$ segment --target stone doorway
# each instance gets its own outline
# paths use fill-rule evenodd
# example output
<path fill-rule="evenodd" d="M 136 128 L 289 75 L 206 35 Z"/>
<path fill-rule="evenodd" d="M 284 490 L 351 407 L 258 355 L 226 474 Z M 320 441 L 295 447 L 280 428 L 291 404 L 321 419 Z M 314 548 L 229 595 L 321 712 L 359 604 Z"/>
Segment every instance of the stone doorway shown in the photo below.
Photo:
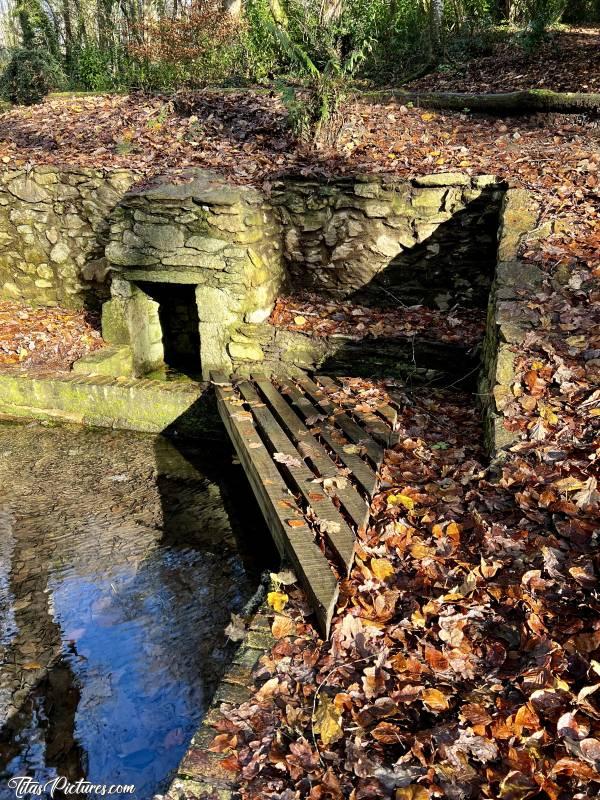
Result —
<path fill-rule="evenodd" d="M 163 357 L 166 367 L 194 378 L 199 378 L 201 374 L 201 367 L 199 317 L 196 299 L 196 287 L 191 284 L 172 284 L 156 282 L 140 282 L 136 285 L 148 296 L 158 303 L 158 316 L 162 335 Z"/>

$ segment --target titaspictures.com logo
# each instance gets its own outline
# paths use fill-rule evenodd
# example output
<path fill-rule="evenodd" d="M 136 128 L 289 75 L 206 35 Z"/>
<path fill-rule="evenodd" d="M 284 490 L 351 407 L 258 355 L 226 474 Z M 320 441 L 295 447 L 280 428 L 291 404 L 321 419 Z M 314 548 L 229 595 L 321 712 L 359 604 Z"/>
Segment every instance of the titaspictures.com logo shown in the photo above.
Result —
<path fill-rule="evenodd" d="M 75 797 L 88 795 L 93 798 L 95 797 L 110 796 L 117 798 L 121 795 L 132 796 L 135 792 L 135 785 L 105 784 L 94 784 L 82 779 L 72 784 L 66 778 L 61 776 L 45 782 L 41 783 L 27 776 L 15 776 L 8 781 L 8 787 L 13 790 L 16 798 L 38 797 L 53 799 L 58 792 L 63 796 L 71 796 Z"/>

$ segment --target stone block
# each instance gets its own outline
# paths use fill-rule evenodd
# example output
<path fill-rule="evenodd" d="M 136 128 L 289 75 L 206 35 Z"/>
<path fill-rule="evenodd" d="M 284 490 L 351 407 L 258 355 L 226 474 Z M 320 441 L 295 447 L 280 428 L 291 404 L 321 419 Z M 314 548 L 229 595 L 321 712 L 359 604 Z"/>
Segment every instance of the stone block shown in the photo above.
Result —
<path fill-rule="evenodd" d="M 420 176 L 414 179 L 414 184 L 419 187 L 436 187 L 459 186 L 465 186 L 470 184 L 471 180 L 470 176 L 464 173 L 456 172 L 446 172 Z"/>
<path fill-rule="evenodd" d="M 505 344 L 501 344 L 498 348 L 496 366 L 496 379 L 497 383 L 508 385 L 512 383 L 515 379 L 515 353 L 511 350 L 509 346 Z"/>
<path fill-rule="evenodd" d="M 141 238 L 146 245 L 160 251 L 168 252 L 183 247 L 185 242 L 184 231 L 177 226 L 171 225 L 163 225 L 140 223 L 136 223 L 133 227 L 134 233 Z"/>
<path fill-rule="evenodd" d="M 422 212 L 424 210 L 438 211 L 442 208 L 447 189 L 443 188 L 423 188 L 415 191 L 412 202 L 414 208 Z"/>
<path fill-rule="evenodd" d="M 159 263 L 159 259 L 156 255 L 152 255 L 133 248 L 129 248 L 119 241 L 111 241 L 106 248 L 106 256 L 110 263 L 121 266 L 151 266 Z"/>
<path fill-rule="evenodd" d="M 51 202 L 52 196 L 46 189 L 39 185 L 29 176 L 22 175 L 5 184 L 9 193 L 21 200 L 27 203 L 47 203 Z"/>
<path fill-rule="evenodd" d="M 539 215 L 539 204 L 527 190 L 521 189 L 509 189 L 505 194 L 501 213 L 499 237 L 498 256 L 499 261 L 512 261 L 517 258 L 523 237 L 530 231 L 535 228 Z"/>
<path fill-rule="evenodd" d="M 380 234 L 370 249 L 388 258 L 393 258 L 401 252 L 402 248 L 396 238 L 386 234 Z"/>
<path fill-rule="evenodd" d="M 120 297 L 114 297 L 109 301 L 105 302 L 102 307 L 102 336 L 105 341 L 111 344 L 122 345 L 130 343 L 130 336 L 128 322 L 128 301 Z"/>
<path fill-rule="evenodd" d="M 189 238 L 185 243 L 186 247 L 193 248 L 208 253 L 215 253 L 224 250 L 228 244 L 227 240 L 206 236 L 200 236 L 196 235 Z"/>
<path fill-rule="evenodd" d="M 67 261 L 71 257 L 71 253 L 69 248 L 64 242 L 59 242 L 53 246 L 50 252 L 50 260 L 57 264 L 61 264 Z"/>
<path fill-rule="evenodd" d="M 264 361 L 264 352 L 258 343 L 251 342 L 237 342 L 231 341 L 228 346 L 228 351 L 231 357 L 235 359 L 255 361 Z"/>
<path fill-rule="evenodd" d="M 133 375 L 133 354 L 131 348 L 125 344 L 120 346 L 106 347 L 92 353 L 80 359 L 74 363 L 72 369 L 75 374 L 117 376 L 129 377 Z"/>

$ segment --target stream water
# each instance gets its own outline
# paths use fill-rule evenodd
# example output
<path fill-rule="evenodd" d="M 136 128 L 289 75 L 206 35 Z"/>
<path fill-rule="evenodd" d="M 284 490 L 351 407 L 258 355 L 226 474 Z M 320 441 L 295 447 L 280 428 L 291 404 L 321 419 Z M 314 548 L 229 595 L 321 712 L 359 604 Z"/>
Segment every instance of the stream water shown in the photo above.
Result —
<path fill-rule="evenodd" d="M 223 632 L 231 613 L 240 611 L 256 591 L 269 551 L 260 514 L 242 475 L 226 445 L 179 446 L 161 437 L 105 430 L 4 423 L 0 425 L 0 799 L 16 797 L 9 779 L 27 775 L 42 783 L 64 775 L 72 784 L 81 778 L 98 785 L 135 784 L 135 799 L 148 800 L 165 788 L 201 718 L 232 651 Z"/>

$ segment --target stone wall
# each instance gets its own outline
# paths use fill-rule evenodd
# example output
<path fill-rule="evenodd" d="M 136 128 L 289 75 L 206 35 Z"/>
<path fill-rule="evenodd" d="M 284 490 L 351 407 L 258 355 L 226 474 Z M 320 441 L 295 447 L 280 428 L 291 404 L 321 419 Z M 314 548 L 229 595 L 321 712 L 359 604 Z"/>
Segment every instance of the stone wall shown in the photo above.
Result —
<path fill-rule="evenodd" d="M 151 186 L 134 189 L 123 200 L 114 213 L 106 255 L 115 275 L 112 285 L 113 298 L 103 310 L 103 336 L 113 344 L 131 343 L 134 353 L 134 364 L 139 373 L 159 366 L 164 356 L 157 305 L 140 287 L 145 282 L 195 284 L 199 321 L 202 370 L 207 377 L 211 369 L 231 371 L 232 361 L 240 354 L 238 345 L 231 340 L 230 331 L 239 322 L 260 323 L 268 317 L 279 294 L 286 287 L 287 279 L 281 251 L 281 226 L 264 194 L 253 188 L 232 186 L 226 180 L 204 170 L 193 169 L 174 179 L 158 179 Z"/>
<path fill-rule="evenodd" d="M 292 375 L 307 371 L 319 371 L 331 375 L 351 375 L 361 377 L 385 377 L 432 385 L 438 382 L 448 383 L 450 377 L 457 386 L 477 369 L 478 353 L 464 346 L 416 337 L 395 337 L 377 338 L 335 334 L 327 337 L 317 337 L 297 331 L 281 329 L 264 322 L 263 324 L 240 324 L 233 329 L 231 335 L 236 355 L 233 361 L 233 369 L 242 376 L 254 373 Z"/>
<path fill-rule="evenodd" d="M 482 352 L 482 366 L 479 383 L 479 393 L 483 407 L 485 440 L 488 451 L 494 456 L 517 440 L 517 433 L 511 430 L 509 421 L 503 415 L 503 410 L 513 398 L 513 390 L 515 382 L 515 358 L 526 335 L 535 321 L 535 315 L 529 306 L 529 301 L 542 286 L 543 274 L 535 265 L 525 264 L 518 260 L 518 252 L 524 239 L 535 234 L 535 228 L 539 214 L 539 206 L 529 193 L 521 189 L 507 190 L 503 203 L 499 233 L 498 262 L 489 301 L 486 332 Z"/>
<path fill-rule="evenodd" d="M 492 176 L 471 177 L 461 172 L 421 176 L 409 182 L 378 176 L 340 179 L 328 182 L 284 180 L 273 187 L 272 198 L 274 206 L 279 209 L 284 230 L 284 252 L 294 287 L 310 289 L 333 296 L 353 297 L 361 302 L 380 305 L 424 303 L 443 307 L 458 302 L 464 305 L 485 306 L 494 271 L 499 209 L 504 187 Z"/>
<path fill-rule="evenodd" d="M 268 274 L 270 260 L 286 264 L 294 289 L 306 288 L 336 296 L 355 296 L 357 300 L 383 305 L 401 302 L 435 304 L 484 304 L 492 278 L 499 204 L 504 187 L 491 176 L 472 177 L 461 173 L 429 175 L 406 182 L 379 176 L 342 178 L 326 182 L 287 178 L 274 186 L 270 197 L 256 189 L 236 187 L 203 170 L 191 170 L 185 175 L 163 176 L 153 187 L 129 194 L 121 207 L 120 200 L 138 177 L 133 172 L 49 167 L 37 167 L 30 170 L 4 170 L 0 175 L 0 295 L 46 305 L 93 306 L 107 295 L 105 249 L 111 220 L 113 241 L 108 252 L 111 265 L 140 273 L 152 272 L 158 263 L 174 280 L 181 280 L 202 261 L 208 289 L 220 289 L 219 271 L 228 274 L 258 318 L 261 309 L 267 309 L 280 279 Z M 254 258 L 251 280 L 247 285 L 235 266 Z M 249 313 L 238 307 L 235 316 Z M 206 240 L 199 250 L 199 237 Z M 223 297 L 213 291 L 210 298 Z"/>
<path fill-rule="evenodd" d="M 79 168 L 35 167 L 31 169 L 6 170 L 0 171 L 0 297 L 24 300 L 29 303 L 50 306 L 61 305 L 67 307 L 98 306 L 106 296 L 106 264 L 103 259 L 111 212 L 136 178 L 132 172 L 95 170 Z"/>

